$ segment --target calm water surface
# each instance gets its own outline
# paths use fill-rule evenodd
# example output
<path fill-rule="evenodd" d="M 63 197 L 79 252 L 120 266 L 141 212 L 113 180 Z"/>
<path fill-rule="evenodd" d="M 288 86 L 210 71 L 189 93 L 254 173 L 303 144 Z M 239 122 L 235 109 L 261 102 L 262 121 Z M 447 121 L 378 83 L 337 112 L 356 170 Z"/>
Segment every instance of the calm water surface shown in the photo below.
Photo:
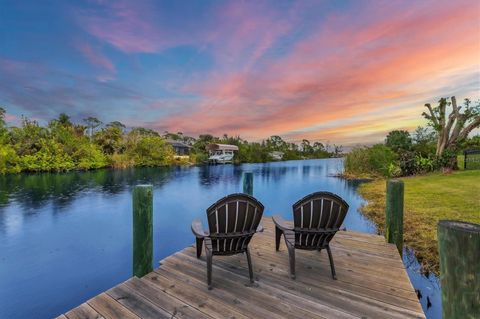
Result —
<path fill-rule="evenodd" d="M 364 201 L 356 192 L 358 182 L 346 181 L 332 176 L 342 170 L 342 160 L 337 159 L 292 161 L 261 164 L 160 168 L 141 168 L 126 170 L 103 170 L 57 174 L 22 174 L 0 177 L 0 318 L 50 318 L 62 313 L 94 296 L 131 277 L 132 240 L 131 192 L 134 185 L 148 183 L 154 184 L 154 260 L 157 261 L 192 243 L 194 239 L 189 228 L 193 218 L 205 219 L 205 209 L 219 198 L 231 193 L 242 191 L 242 171 L 252 171 L 254 175 L 254 194 L 266 207 L 266 215 L 279 214 L 291 219 L 291 204 L 312 191 L 326 190 L 336 193 L 349 202 L 350 210 L 345 221 L 347 229 L 371 233 L 377 232 L 375 225 L 357 211 Z M 404 262 L 409 265 L 409 274 L 414 286 L 422 291 L 422 305 L 430 318 L 436 318 L 440 315 L 438 282 L 435 277 L 427 278 L 418 274 L 418 263 L 411 252 L 405 251 Z M 427 309 L 427 297 L 434 306 Z"/>

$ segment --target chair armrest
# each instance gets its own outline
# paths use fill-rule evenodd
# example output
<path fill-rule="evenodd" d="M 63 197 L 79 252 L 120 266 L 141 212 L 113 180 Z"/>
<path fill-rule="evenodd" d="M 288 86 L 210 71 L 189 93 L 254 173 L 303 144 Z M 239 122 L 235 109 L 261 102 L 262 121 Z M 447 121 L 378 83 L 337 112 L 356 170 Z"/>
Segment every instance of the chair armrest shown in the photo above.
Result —
<path fill-rule="evenodd" d="M 256 232 L 263 232 L 264 230 L 264 228 L 262 224 L 259 224 L 256 230 Z"/>
<path fill-rule="evenodd" d="M 271 218 L 276 226 L 277 227 L 283 231 L 289 230 L 293 230 L 293 227 L 287 225 L 285 221 L 281 216 L 277 215 L 276 215 Z"/>
<path fill-rule="evenodd" d="M 198 238 L 203 238 L 209 235 L 208 233 L 204 231 L 202 223 L 199 219 L 196 219 L 192 221 L 191 229 L 194 235 Z"/>

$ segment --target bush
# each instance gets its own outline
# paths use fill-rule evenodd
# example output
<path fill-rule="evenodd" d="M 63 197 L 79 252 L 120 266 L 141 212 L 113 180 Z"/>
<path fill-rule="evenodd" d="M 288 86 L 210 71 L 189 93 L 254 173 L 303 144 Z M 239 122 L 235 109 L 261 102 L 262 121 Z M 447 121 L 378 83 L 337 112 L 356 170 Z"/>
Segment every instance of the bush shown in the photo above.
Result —
<path fill-rule="evenodd" d="M 21 168 L 18 163 L 19 161 L 18 155 L 16 153 L 14 148 L 9 145 L 1 145 L 0 143 L 0 174 L 11 173 L 17 173 L 21 171 Z"/>
<path fill-rule="evenodd" d="M 134 159 L 136 165 L 143 166 L 157 166 L 168 165 L 172 163 L 174 155 L 174 151 L 171 145 L 167 144 L 163 138 L 155 136 L 144 136 L 138 141 L 133 149 L 131 149 L 130 157 Z"/>
<path fill-rule="evenodd" d="M 39 140 L 39 150 L 32 154 L 27 154 L 20 157 L 20 165 L 23 171 L 66 171 L 74 168 L 75 164 L 72 158 L 64 152 L 62 145 L 52 140 L 43 138 Z"/>
<path fill-rule="evenodd" d="M 126 154 L 121 154 L 115 153 L 111 156 L 110 161 L 110 166 L 114 168 L 118 168 L 122 169 L 134 166 L 135 162 L 133 158 L 131 158 Z"/>
<path fill-rule="evenodd" d="M 345 173 L 356 176 L 391 177 L 400 175 L 400 168 L 397 161 L 397 155 L 388 147 L 382 144 L 378 144 L 371 147 L 356 148 L 347 154 L 345 161 Z"/>
<path fill-rule="evenodd" d="M 437 167 L 434 159 L 427 157 L 422 157 L 421 155 L 417 155 L 416 154 L 414 164 L 415 162 L 415 173 L 419 173 L 422 174 L 436 170 Z"/>
<path fill-rule="evenodd" d="M 98 145 L 86 143 L 81 145 L 78 150 L 74 153 L 73 157 L 76 163 L 78 168 L 86 170 L 106 167 L 108 163 L 106 157 Z"/>

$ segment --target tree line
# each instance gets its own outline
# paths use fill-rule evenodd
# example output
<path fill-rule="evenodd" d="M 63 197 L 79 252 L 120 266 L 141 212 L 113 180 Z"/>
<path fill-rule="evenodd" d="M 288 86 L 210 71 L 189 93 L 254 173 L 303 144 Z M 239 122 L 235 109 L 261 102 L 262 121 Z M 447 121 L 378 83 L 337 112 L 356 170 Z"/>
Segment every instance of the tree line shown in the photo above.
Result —
<path fill-rule="evenodd" d="M 43 127 L 36 121 L 23 116 L 19 127 L 9 127 L 5 121 L 6 110 L 0 107 L 0 174 L 8 173 L 50 171 L 87 170 L 107 167 L 120 168 L 139 166 L 161 166 L 191 163 L 201 163 L 207 160 L 208 154 L 205 148 L 208 143 L 221 143 L 238 145 L 239 151 L 235 158 L 235 162 L 266 162 L 272 160 L 270 152 L 279 151 L 284 153 L 284 160 L 339 156 L 342 148 L 338 146 L 331 147 L 318 142 L 312 143 L 306 139 L 299 144 L 286 142 L 280 136 L 273 136 L 261 142 L 249 142 L 237 136 L 233 137 L 226 135 L 219 137 L 203 134 L 196 138 L 177 133 L 176 134 L 165 132 L 162 136 L 155 130 L 139 127 L 129 129 L 120 122 L 116 121 L 105 124 L 95 117 L 88 117 L 81 123 L 74 123 L 70 117 L 63 113 Z M 166 141 L 169 139 L 178 140 L 190 146 L 190 156 L 188 160 L 176 158 L 173 147 Z"/>

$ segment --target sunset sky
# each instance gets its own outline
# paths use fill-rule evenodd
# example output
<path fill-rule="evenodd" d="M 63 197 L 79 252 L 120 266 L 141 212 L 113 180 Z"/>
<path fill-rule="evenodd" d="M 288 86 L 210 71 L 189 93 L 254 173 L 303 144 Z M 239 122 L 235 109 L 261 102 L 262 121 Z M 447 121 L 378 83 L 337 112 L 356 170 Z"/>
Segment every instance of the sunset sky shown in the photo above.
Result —
<path fill-rule="evenodd" d="M 480 1 L 164 1 L 32 1 L 0 0 L 0 105 L 7 110 L 7 119 L 13 126 L 23 114 L 44 123 L 64 111 L 77 122 L 88 116 L 96 116 L 104 122 L 118 120 L 130 127 L 140 126 L 194 135 L 201 133 L 239 135 L 250 140 L 258 140 L 273 135 L 279 135 L 292 142 L 304 138 L 346 145 L 371 143 L 383 140 L 386 132 L 396 128 L 412 130 L 423 122 L 421 115 L 424 103 L 435 103 L 441 96 L 478 99 L 480 94 Z"/>

